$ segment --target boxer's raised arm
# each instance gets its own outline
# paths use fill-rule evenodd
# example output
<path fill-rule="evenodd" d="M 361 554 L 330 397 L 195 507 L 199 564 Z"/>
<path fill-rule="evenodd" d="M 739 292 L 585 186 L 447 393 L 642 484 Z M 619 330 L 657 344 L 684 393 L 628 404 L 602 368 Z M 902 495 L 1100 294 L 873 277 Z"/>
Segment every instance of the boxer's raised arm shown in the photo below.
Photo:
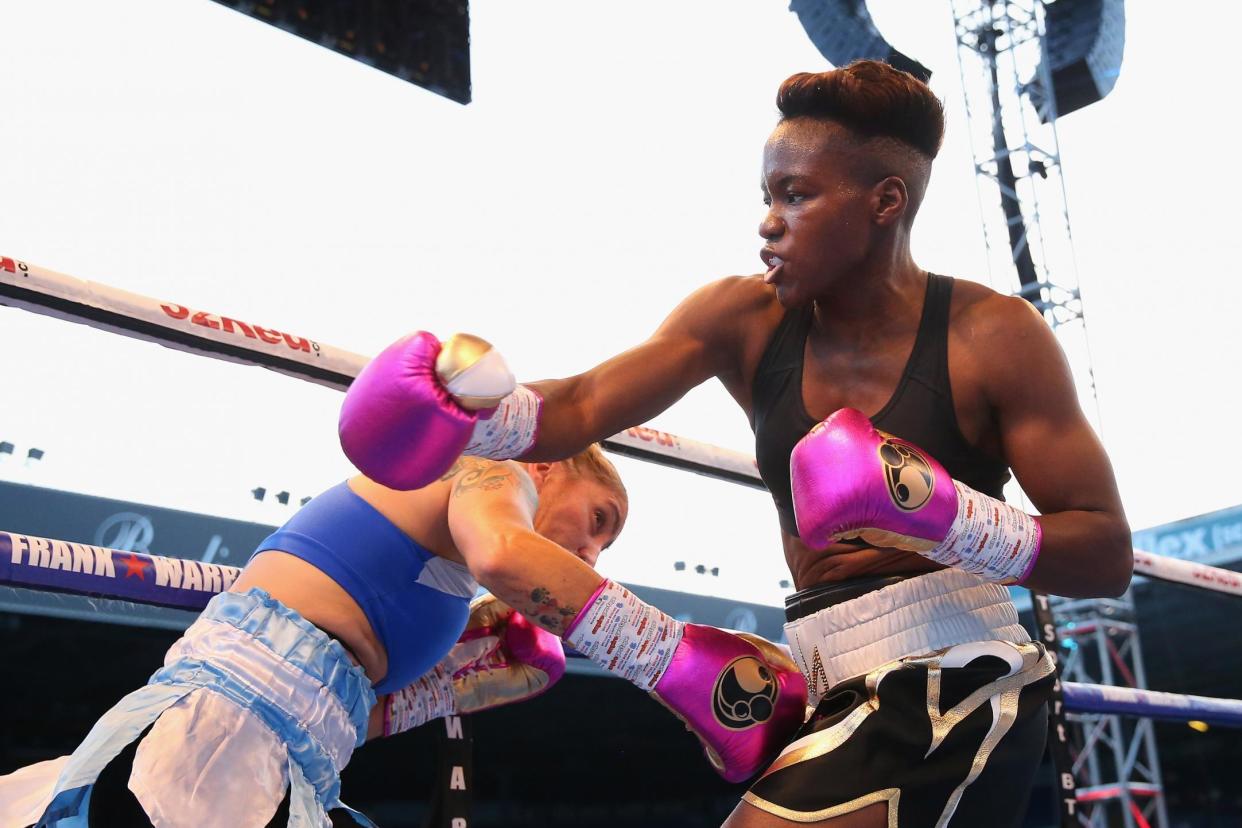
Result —
<path fill-rule="evenodd" d="M 722 377 L 740 367 L 741 327 L 763 294 L 757 282 L 741 277 L 731 277 L 708 284 L 691 294 L 668 316 L 648 340 L 576 376 L 527 384 L 543 398 L 536 443 L 522 457 L 529 460 L 554 460 L 573 455 L 590 444 L 646 422 L 667 409 L 691 389 L 713 377 Z"/>
<path fill-rule="evenodd" d="M 413 490 L 434 481 L 461 454 L 496 460 L 512 459 L 556 460 L 571 456 L 591 444 L 656 416 L 695 386 L 716 375 L 733 388 L 742 387 L 740 351 L 755 310 L 768 299 L 761 281 L 733 276 L 704 286 L 682 302 L 647 341 L 576 377 L 515 386 L 503 360 L 487 343 L 472 337 L 455 337 L 443 346 L 433 335 L 423 331 L 394 342 L 364 368 L 347 393 L 338 427 L 343 450 L 364 475 L 394 490 Z"/>

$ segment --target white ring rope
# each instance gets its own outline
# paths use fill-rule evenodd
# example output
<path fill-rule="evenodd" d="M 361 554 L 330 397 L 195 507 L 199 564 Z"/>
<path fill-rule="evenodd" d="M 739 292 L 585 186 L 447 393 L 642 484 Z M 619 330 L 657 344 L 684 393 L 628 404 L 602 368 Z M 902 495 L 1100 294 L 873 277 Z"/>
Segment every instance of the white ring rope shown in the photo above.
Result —
<path fill-rule="evenodd" d="M 1160 555 L 1142 550 L 1134 549 L 1134 571 L 1152 578 L 1180 583 L 1217 592 L 1242 596 L 1242 574 L 1217 567 Z"/>
<path fill-rule="evenodd" d="M 59 273 L 0 255 L 0 303 L 219 359 L 257 365 L 344 391 L 367 362 L 369 358 L 300 336 L 250 322 L 163 301 Z M 745 454 L 644 427 L 633 427 L 602 442 L 612 452 L 764 489 L 754 459 Z"/>
<path fill-rule="evenodd" d="M 188 352 L 241 363 L 256 364 L 295 377 L 344 390 L 367 362 L 368 358 L 303 337 L 239 319 L 202 311 L 65 275 L 0 255 L 0 303 L 157 343 Z M 645 427 L 633 427 L 602 442 L 612 452 L 761 489 L 765 488 L 753 456 Z M 1242 595 L 1242 575 L 1227 570 L 1135 550 L 1134 571 L 1139 574 L 1228 594 Z"/>

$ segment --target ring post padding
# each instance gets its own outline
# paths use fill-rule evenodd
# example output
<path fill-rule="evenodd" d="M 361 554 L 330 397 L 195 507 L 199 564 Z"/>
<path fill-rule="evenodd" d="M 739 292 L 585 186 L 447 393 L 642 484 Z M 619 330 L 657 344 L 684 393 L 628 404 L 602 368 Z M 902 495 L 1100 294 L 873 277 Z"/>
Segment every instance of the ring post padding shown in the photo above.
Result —
<path fill-rule="evenodd" d="M 57 592 L 124 600 L 145 604 L 197 611 L 202 610 L 214 595 L 228 589 L 241 573 L 240 568 L 192 560 L 139 553 L 4 531 L 0 531 L 0 584 Z"/>

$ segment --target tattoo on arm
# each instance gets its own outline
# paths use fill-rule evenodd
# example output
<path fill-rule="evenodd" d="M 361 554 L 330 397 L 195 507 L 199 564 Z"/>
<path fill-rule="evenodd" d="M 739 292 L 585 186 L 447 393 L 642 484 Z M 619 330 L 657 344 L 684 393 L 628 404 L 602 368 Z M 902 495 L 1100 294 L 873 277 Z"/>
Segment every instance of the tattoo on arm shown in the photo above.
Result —
<path fill-rule="evenodd" d="M 566 625 L 572 621 L 578 614 L 578 610 L 568 605 L 562 605 L 551 593 L 547 588 L 539 587 L 531 591 L 530 596 L 531 605 L 527 613 L 523 607 L 524 614 L 536 619 L 543 626 L 559 634 L 563 633 Z"/>
<path fill-rule="evenodd" d="M 460 475 L 453 488 L 453 496 L 459 496 L 474 491 L 495 491 L 514 481 L 532 509 L 538 505 L 538 495 L 533 482 L 526 473 L 508 462 L 498 462 L 465 457 L 458 460 L 453 467 L 441 480 L 447 480 L 456 475 Z"/>
<path fill-rule="evenodd" d="M 462 470 L 464 466 L 463 460 L 459 458 L 446 473 L 441 476 L 440 481 L 447 481 Z"/>
<path fill-rule="evenodd" d="M 498 464 L 470 464 L 461 474 L 454 487 L 454 495 L 458 496 L 467 492 L 478 489 L 486 491 L 493 491 L 503 486 L 512 479 L 513 475 L 512 471 Z"/>

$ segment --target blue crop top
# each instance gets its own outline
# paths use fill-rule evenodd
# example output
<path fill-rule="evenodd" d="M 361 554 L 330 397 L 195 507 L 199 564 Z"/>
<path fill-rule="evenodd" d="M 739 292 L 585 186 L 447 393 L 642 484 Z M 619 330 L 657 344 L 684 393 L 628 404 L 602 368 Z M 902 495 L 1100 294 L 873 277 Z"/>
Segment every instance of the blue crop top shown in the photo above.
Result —
<path fill-rule="evenodd" d="M 465 566 L 440 557 L 419 545 L 342 482 L 311 500 L 283 526 L 260 543 L 256 551 L 279 550 L 302 559 L 328 575 L 348 593 L 362 609 L 387 655 L 388 669 L 384 678 L 373 687 L 376 693 L 383 694 L 404 687 L 427 672 L 449 651 L 464 630 L 469 614 L 469 602 L 478 588 Z"/>

